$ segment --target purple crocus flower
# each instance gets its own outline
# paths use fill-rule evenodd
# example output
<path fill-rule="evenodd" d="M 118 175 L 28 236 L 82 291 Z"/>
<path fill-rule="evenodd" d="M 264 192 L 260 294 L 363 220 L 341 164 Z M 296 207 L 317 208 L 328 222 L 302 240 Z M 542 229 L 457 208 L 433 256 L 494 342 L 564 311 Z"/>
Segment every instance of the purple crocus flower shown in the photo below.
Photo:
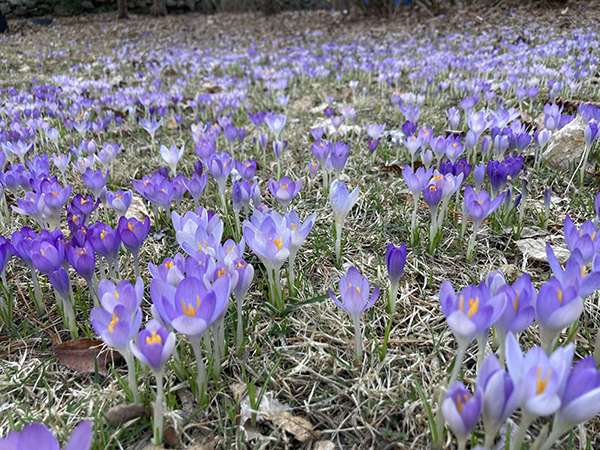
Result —
<path fill-rule="evenodd" d="M 585 264 L 589 263 L 596 254 L 600 252 L 600 239 L 596 239 L 597 230 L 592 221 L 588 220 L 583 223 L 580 228 L 577 228 L 568 214 L 567 215 L 564 224 L 564 236 L 568 248 L 572 253 L 575 249 L 579 249 L 584 260 Z"/>
<path fill-rule="evenodd" d="M 45 425 L 38 423 L 31 423 L 23 428 L 20 432 L 12 431 L 4 438 L 0 438 L 0 448 L 7 450 L 59 450 L 60 446 L 56 438 L 52 433 Z M 92 444 L 93 436 L 92 423 L 86 420 L 78 424 L 73 431 L 68 441 L 65 445 L 64 450 L 89 450 Z"/>
<path fill-rule="evenodd" d="M 108 170 L 104 176 L 100 170 L 93 172 L 91 168 L 88 167 L 82 175 L 82 179 L 84 184 L 91 190 L 95 198 L 99 198 L 102 190 L 105 186 L 108 180 L 109 176 L 109 172 Z"/>
<path fill-rule="evenodd" d="M 265 214 L 255 211 L 250 221 L 246 220 L 243 225 L 243 233 L 247 246 L 261 259 L 267 270 L 274 271 L 277 277 L 283 264 L 290 254 L 291 237 L 291 233 L 285 222 L 284 217 L 273 211 L 271 211 Z"/>
<path fill-rule="evenodd" d="M 467 206 L 467 209 L 473 221 L 474 235 L 477 232 L 482 222 L 500 206 L 504 198 L 504 193 L 493 200 L 490 200 L 489 194 L 484 190 L 476 194 L 474 189 L 468 184 L 465 189 L 464 197 L 464 201 Z"/>
<path fill-rule="evenodd" d="M 332 149 L 332 145 L 330 143 L 321 141 L 322 140 L 318 139 L 315 144 L 311 144 L 311 149 L 313 154 L 322 167 L 325 163 L 330 154 Z"/>
<path fill-rule="evenodd" d="M 563 270 L 549 243 L 546 243 L 546 252 L 549 263 L 555 278 L 563 285 L 567 285 L 575 282 L 579 287 L 579 296 L 584 299 L 600 287 L 600 255 L 595 254 L 592 266 L 592 271 L 588 273 L 587 265 L 579 249 L 575 249 L 571 254 Z"/>
<path fill-rule="evenodd" d="M 336 255 L 339 262 L 341 255 L 341 241 L 343 225 L 346 217 L 358 199 L 359 193 L 359 185 L 350 193 L 345 183 L 337 180 L 334 180 L 330 188 L 329 198 L 333 211 L 336 230 Z"/>
<path fill-rule="evenodd" d="M 503 424 L 519 405 L 521 398 L 521 386 L 503 369 L 495 354 L 489 354 L 485 359 L 478 371 L 477 376 L 477 389 L 481 391 L 482 395 L 482 418 L 485 430 L 486 442 L 487 448 L 491 447 L 493 440 Z"/>
<path fill-rule="evenodd" d="M 371 138 L 372 139 L 369 139 L 367 143 L 367 147 L 371 156 L 372 156 L 378 147 L 379 143 L 379 140 L 375 140 Z"/>
<path fill-rule="evenodd" d="M 111 275 L 114 275 L 113 270 L 113 265 L 118 265 L 118 256 L 121 244 L 121 238 L 118 230 L 114 229 L 107 225 L 101 222 L 96 222 L 95 224 L 90 226 L 88 235 L 94 249 L 97 254 L 103 256 L 107 262 L 109 271 Z M 114 268 L 118 271 L 118 267 Z"/>
<path fill-rule="evenodd" d="M 564 391 L 565 384 L 573 356 L 574 348 L 572 342 L 565 347 L 560 347 L 549 356 L 538 346 L 531 348 L 524 357 L 518 343 L 513 334 L 508 334 L 506 343 L 507 351 L 507 363 L 508 371 L 516 385 L 521 385 L 522 393 L 520 404 L 522 413 L 521 422 L 513 438 L 511 448 L 520 448 L 523 439 L 529 427 L 535 418 L 552 414 L 560 408 L 561 402 L 560 394 Z"/>
<path fill-rule="evenodd" d="M 237 348 L 240 349 L 243 343 L 243 319 L 242 315 L 243 307 L 243 302 L 246 295 L 254 278 L 254 269 L 252 265 L 247 263 L 241 258 L 237 258 L 232 262 L 231 266 L 237 274 L 237 282 L 233 291 L 237 304 L 237 314 L 238 318 L 237 325 Z"/>
<path fill-rule="evenodd" d="M 158 267 L 151 263 L 149 263 L 148 268 L 153 278 L 157 279 L 170 284 L 175 287 L 183 280 L 185 269 L 185 258 L 179 253 L 177 253 L 174 258 L 166 257 Z"/>
<path fill-rule="evenodd" d="M 141 324 L 142 316 L 142 312 L 139 308 L 132 314 L 123 304 L 116 304 L 111 312 L 103 307 L 96 307 L 91 311 L 90 316 L 92 326 L 96 332 L 107 345 L 116 349 L 124 355 L 129 352 L 129 342 L 135 338 Z"/>
<path fill-rule="evenodd" d="M 487 171 L 488 177 L 490 181 L 492 189 L 492 198 L 495 198 L 498 194 L 505 186 L 507 182 L 508 172 L 508 168 L 503 162 L 499 162 L 494 160 L 490 160 L 487 164 Z"/>
<path fill-rule="evenodd" d="M 331 289 L 328 290 L 330 298 L 341 308 L 349 314 L 353 322 L 355 330 L 355 345 L 356 357 L 359 362 L 362 358 L 362 348 L 363 340 L 360 325 L 360 318 L 363 312 L 374 305 L 379 296 L 379 288 L 375 286 L 372 294 L 369 298 L 370 291 L 370 287 L 368 279 L 362 276 L 358 270 L 352 265 L 348 270 L 347 275 L 340 278 L 339 283 L 339 289 L 341 301 L 334 295 Z"/>
<path fill-rule="evenodd" d="M 139 276 L 139 267 L 138 254 L 141 247 L 149 232 L 150 226 L 150 221 L 149 217 L 146 217 L 143 223 L 133 217 L 129 219 L 122 215 L 119 220 L 117 228 L 122 242 L 128 250 L 132 253 L 136 270 L 136 276 Z"/>
<path fill-rule="evenodd" d="M 192 197 L 194 201 L 195 208 L 199 207 L 198 206 L 198 201 L 207 183 L 208 178 L 207 174 L 202 175 L 198 175 L 195 171 L 189 179 L 184 178 L 183 181 L 185 187 Z"/>
<path fill-rule="evenodd" d="M 70 163 L 70 156 L 64 155 L 66 154 L 52 154 L 52 160 L 54 164 L 63 176 L 64 178 L 64 174 L 67 168 Z"/>
<path fill-rule="evenodd" d="M 486 169 L 485 165 L 482 163 L 474 167 L 473 171 L 473 175 L 475 188 L 475 192 L 479 192 L 481 189 L 483 185 L 485 178 Z"/>
<path fill-rule="evenodd" d="M 487 338 L 488 330 L 499 316 L 504 308 L 506 300 L 503 296 L 492 296 L 486 284 L 482 283 L 478 286 L 470 285 L 466 287 L 457 295 L 450 282 L 446 280 L 442 284 L 440 291 L 440 300 L 442 310 L 457 342 L 457 355 L 451 379 L 451 383 L 456 380 L 468 345 L 477 337 Z"/>
<path fill-rule="evenodd" d="M 215 153 L 215 146 L 214 142 L 204 139 L 197 143 L 194 148 L 196 155 L 204 161 L 208 160 L 211 156 L 211 155 Z"/>
<path fill-rule="evenodd" d="M 67 249 L 67 255 L 69 262 L 76 272 L 86 280 L 90 285 L 95 269 L 95 253 L 92 244 L 88 241 L 82 247 L 70 246 Z"/>
<path fill-rule="evenodd" d="M 547 444 L 541 448 L 548 449 L 557 441 L 560 436 L 579 424 L 586 422 L 595 416 L 600 412 L 600 373 L 597 369 L 596 363 L 593 357 L 588 356 L 578 362 L 571 370 L 566 380 L 564 390 L 562 391 L 560 407 L 555 415 L 552 432 L 547 441 Z"/>
<path fill-rule="evenodd" d="M 119 216 L 124 216 L 129 208 L 131 204 L 133 195 L 131 190 L 123 191 L 124 190 L 119 190 L 115 193 L 111 191 L 107 191 L 106 196 L 107 203 L 111 206 Z"/>
<path fill-rule="evenodd" d="M 555 278 L 551 278 L 540 288 L 535 306 L 536 321 L 538 322 L 540 333 L 540 338 L 544 349 L 550 355 L 555 339 L 561 330 L 573 324 L 579 317 L 583 310 L 583 300 L 579 294 L 579 286 L 577 280 L 570 280 L 569 285 L 563 285 Z"/>
<path fill-rule="evenodd" d="M 367 133 L 371 138 L 372 140 L 376 141 L 378 140 L 385 129 L 386 125 L 385 123 L 380 125 L 376 123 L 374 123 L 370 124 L 368 121 L 366 124 L 366 129 Z"/>
<path fill-rule="evenodd" d="M 251 121 L 256 128 L 258 130 L 262 124 L 266 116 L 266 112 L 259 112 L 252 114 L 253 113 L 248 113 L 250 121 Z"/>
<path fill-rule="evenodd" d="M 235 166 L 237 171 L 243 180 L 251 181 L 256 173 L 257 166 L 257 162 L 254 158 L 250 161 L 248 160 L 241 162 L 237 160 L 235 162 Z"/>
<path fill-rule="evenodd" d="M 141 330 L 138 337 L 139 347 L 132 339 L 130 346 L 132 353 L 144 364 L 149 367 L 156 374 L 161 374 L 165 364 L 173 352 L 176 341 L 175 334 L 171 332 L 170 333 L 155 320 L 150 320 L 146 325 L 145 329 Z"/>
<path fill-rule="evenodd" d="M 226 182 L 233 168 L 233 164 L 230 155 L 226 151 L 221 153 L 215 153 L 209 157 L 209 158 L 206 162 L 206 166 L 213 176 L 219 188 L 222 199 L 222 203 L 225 204 L 224 195 Z"/>
<path fill-rule="evenodd" d="M 286 213 L 291 202 L 299 192 L 302 186 L 302 181 L 301 179 L 295 182 L 291 181 L 288 176 L 283 176 L 279 182 L 271 178 L 268 183 L 269 189 L 271 193 L 279 202 L 282 206 Z"/>
<path fill-rule="evenodd" d="M 159 152 L 161 156 L 165 162 L 169 167 L 173 177 L 177 172 L 177 165 L 179 161 L 183 155 L 185 148 L 183 144 L 179 150 L 174 144 L 169 148 L 163 145 L 161 145 Z"/>
<path fill-rule="evenodd" d="M 320 165 L 318 162 L 309 162 L 308 165 L 308 169 L 307 169 L 310 176 L 313 178 L 317 175 Z"/>
<path fill-rule="evenodd" d="M 45 195 L 40 192 L 35 193 L 33 192 L 26 192 L 24 200 L 17 199 L 18 206 L 11 205 L 11 208 L 18 213 L 32 217 L 43 229 L 45 226 L 43 215 L 43 210 L 45 203 L 44 199 Z"/>
<path fill-rule="evenodd" d="M 56 268 L 61 266 L 65 260 L 65 250 L 63 242 L 60 239 L 53 243 L 46 241 L 39 241 L 37 240 L 32 242 L 30 256 L 34 267 L 42 273 L 47 275 Z"/>
<path fill-rule="evenodd" d="M 144 289 L 144 284 L 141 278 L 138 277 L 135 286 L 131 284 L 128 280 L 122 280 L 116 285 L 108 279 L 103 279 L 99 282 L 98 289 L 98 294 L 101 305 L 106 311 L 111 312 L 119 305 L 124 306 L 130 313 L 132 317 L 136 315 L 143 301 Z"/>
<path fill-rule="evenodd" d="M 451 135 L 446 141 L 446 150 L 445 152 L 447 156 L 453 164 L 456 162 L 464 150 L 463 146 L 459 139 L 453 138 Z"/>
<path fill-rule="evenodd" d="M 407 249 L 403 242 L 398 248 L 392 243 L 390 243 L 387 248 L 386 253 L 386 265 L 391 286 L 390 291 L 390 301 L 389 303 L 391 315 L 395 314 L 395 306 L 399 281 L 403 273 L 406 261 Z"/>
<path fill-rule="evenodd" d="M 286 123 L 287 119 L 285 115 L 280 114 L 276 114 L 266 113 L 264 121 L 273 133 L 276 141 L 278 141 L 281 133 Z"/>
<path fill-rule="evenodd" d="M 467 440 L 472 430 L 478 422 L 481 412 L 482 406 L 482 396 L 481 389 L 476 389 L 474 396 L 461 382 L 456 382 L 451 385 L 448 390 L 444 401 L 442 405 L 442 414 L 449 427 L 455 435 L 459 443 L 459 448 L 464 448 Z"/>
<path fill-rule="evenodd" d="M 344 168 L 346 164 L 348 157 L 349 148 L 349 144 L 345 144 L 338 140 L 331 150 L 331 164 L 333 168 L 339 176 Z"/>

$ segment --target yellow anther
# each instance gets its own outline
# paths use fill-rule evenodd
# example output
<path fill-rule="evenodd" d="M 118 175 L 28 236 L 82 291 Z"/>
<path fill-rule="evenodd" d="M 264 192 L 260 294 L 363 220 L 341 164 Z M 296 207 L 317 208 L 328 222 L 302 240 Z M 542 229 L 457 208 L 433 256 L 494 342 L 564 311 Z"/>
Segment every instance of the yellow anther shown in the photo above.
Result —
<path fill-rule="evenodd" d="M 153 344 L 155 343 L 162 344 L 162 340 L 161 336 L 156 333 L 156 331 L 152 331 L 151 336 L 146 338 L 146 344 Z"/>
<path fill-rule="evenodd" d="M 469 309 L 467 313 L 467 317 L 469 318 L 471 317 L 478 312 L 479 301 L 479 297 L 476 297 L 475 300 L 471 299 L 469 301 Z"/>
<path fill-rule="evenodd" d="M 129 230 L 133 232 L 134 226 L 132 223 L 128 223 L 128 225 L 127 225 L 129 229 Z"/>
<path fill-rule="evenodd" d="M 175 264 L 171 261 L 167 261 L 165 264 L 165 266 L 167 269 L 171 269 L 174 265 Z"/>
<path fill-rule="evenodd" d="M 112 320 L 109 325 L 108 327 L 108 331 L 111 333 L 115 332 L 114 331 L 114 327 L 119 320 L 119 319 L 114 311 L 112 314 Z"/>
<path fill-rule="evenodd" d="M 543 393 L 546 387 L 552 372 L 551 368 L 548 371 L 545 378 L 541 380 L 541 375 L 542 367 L 538 365 L 537 374 L 537 382 L 536 395 Z"/>
<path fill-rule="evenodd" d="M 558 289 L 557 292 L 557 296 L 560 304 L 562 304 L 563 298 L 563 294 L 562 290 Z"/>

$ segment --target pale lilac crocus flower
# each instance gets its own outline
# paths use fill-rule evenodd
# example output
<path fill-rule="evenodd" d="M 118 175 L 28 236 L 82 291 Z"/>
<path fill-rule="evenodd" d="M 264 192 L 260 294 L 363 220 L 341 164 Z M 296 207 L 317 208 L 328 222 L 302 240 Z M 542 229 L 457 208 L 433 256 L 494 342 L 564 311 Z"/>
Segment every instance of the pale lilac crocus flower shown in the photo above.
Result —
<path fill-rule="evenodd" d="M 366 277 L 363 277 L 358 270 L 353 266 L 349 268 L 346 276 L 342 276 L 339 281 L 339 288 L 341 301 L 334 295 L 331 289 L 328 290 L 330 298 L 341 308 L 348 312 L 353 322 L 355 333 L 355 340 L 354 338 L 356 359 L 362 361 L 363 343 L 363 338 L 360 325 L 360 317 L 364 311 L 373 306 L 379 295 L 379 289 L 376 285 L 371 296 L 369 299 L 370 287 L 369 282 Z"/>

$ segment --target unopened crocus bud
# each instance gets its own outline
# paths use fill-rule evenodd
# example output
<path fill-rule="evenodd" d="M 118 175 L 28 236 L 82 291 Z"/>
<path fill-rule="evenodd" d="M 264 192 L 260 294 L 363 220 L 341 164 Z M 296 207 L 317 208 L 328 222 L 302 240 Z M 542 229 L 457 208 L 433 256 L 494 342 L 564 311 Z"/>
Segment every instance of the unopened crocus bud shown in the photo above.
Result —
<path fill-rule="evenodd" d="M 487 154 L 491 147 L 491 140 L 489 136 L 486 136 L 482 139 L 481 144 L 481 153 L 484 158 L 486 154 Z"/>
<path fill-rule="evenodd" d="M 422 153 L 421 152 L 421 157 L 422 161 L 426 168 L 427 169 L 429 169 L 432 163 L 433 159 L 433 153 L 429 148 L 426 152 Z"/>

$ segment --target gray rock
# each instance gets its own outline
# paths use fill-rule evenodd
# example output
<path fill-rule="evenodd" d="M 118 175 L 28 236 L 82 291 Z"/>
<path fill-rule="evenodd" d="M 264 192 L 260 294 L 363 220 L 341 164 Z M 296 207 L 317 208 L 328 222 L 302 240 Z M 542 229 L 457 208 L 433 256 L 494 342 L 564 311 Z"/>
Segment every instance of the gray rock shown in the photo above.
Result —
<path fill-rule="evenodd" d="M 18 7 L 13 10 L 14 15 L 21 17 L 23 17 L 27 15 L 28 14 L 28 10 L 26 7 L 22 6 Z"/>
<path fill-rule="evenodd" d="M 89 11 L 94 9 L 94 5 L 91 1 L 85 0 L 81 2 L 81 6 L 83 9 L 84 10 Z"/>
<path fill-rule="evenodd" d="M 580 116 L 578 116 L 570 123 L 560 130 L 555 131 L 547 148 L 544 153 L 544 157 L 548 162 L 548 166 L 554 169 L 568 171 L 574 166 L 578 166 L 585 148 L 584 130 L 585 126 Z"/>

